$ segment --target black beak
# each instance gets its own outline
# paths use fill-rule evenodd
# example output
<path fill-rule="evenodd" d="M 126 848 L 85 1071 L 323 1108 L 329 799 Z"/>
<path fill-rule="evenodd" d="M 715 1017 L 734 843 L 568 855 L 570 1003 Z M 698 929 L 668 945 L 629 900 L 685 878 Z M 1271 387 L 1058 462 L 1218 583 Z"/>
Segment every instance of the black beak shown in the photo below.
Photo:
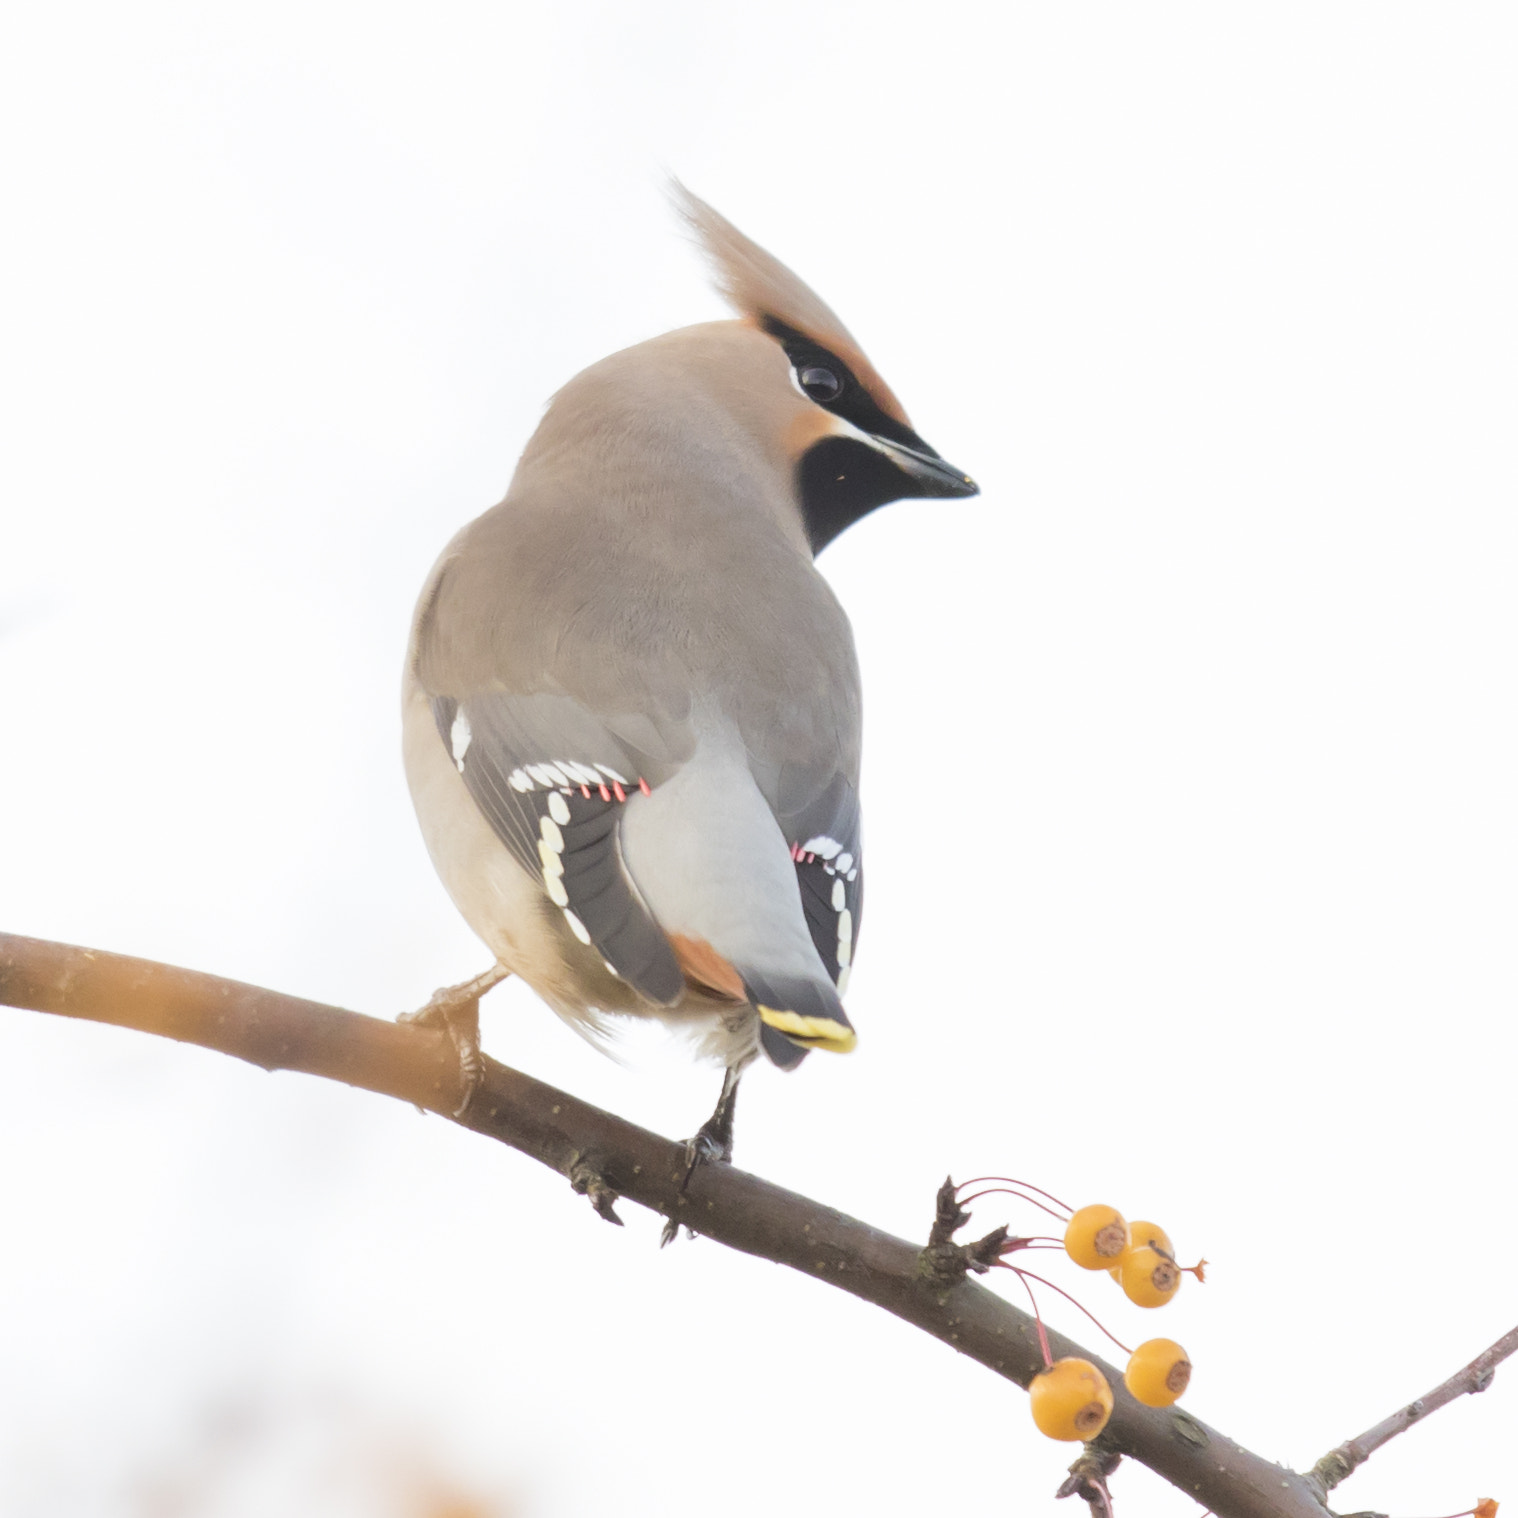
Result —
<path fill-rule="evenodd" d="M 972 497 L 979 493 L 979 487 L 972 479 L 936 455 L 913 448 L 889 438 L 877 434 L 870 437 L 869 442 L 913 480 L 916 486 L 912 493 L 920 498 Z"/>

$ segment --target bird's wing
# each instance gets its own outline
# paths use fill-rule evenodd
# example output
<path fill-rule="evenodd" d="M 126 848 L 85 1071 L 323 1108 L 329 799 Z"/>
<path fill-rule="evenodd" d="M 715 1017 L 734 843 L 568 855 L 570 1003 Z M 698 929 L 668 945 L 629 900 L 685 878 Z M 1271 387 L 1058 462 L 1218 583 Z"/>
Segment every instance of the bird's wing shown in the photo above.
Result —
<path fill-rule="evenodd" d="M 651 878 L 641 887 L 624 865 L 616 795 L 643 779 L 654 790 L 684 767 L 716 713 L 736 726 L 756 780 L 788 842 L 800 846 L 826 836 L 839 844 L 830 860 L 805 847 L 795 854 L 799 898 L 813 897 L 807 925 L 831 981 L 848 957 L 857 928 L 857 876 L 835 870 L 838 852 L 857 853 L 858 681 L 846 619 L 829 591 L 788 546 L 767 555 L 764 534 L 747 546 L 764 573 L 764 594 L 731 586 L 714 600 L 704 599 L 720 573 L 673 573 L 684 561 L 677 543 L 649 540 L 658 518 L 631 540 L 613 519 L 577 536 L 587 512 L 560 508 L 551 490 L 543 498 L 512 497 L 465 529 L 445 553 L 418 609 L 411 666 L 472 796 L 498 836 L 554 899 L 621 977 L 654 1001 L 671 1002 L 682 991 L 679 959 L 648 903 L 659 895 Z M 831 906 L 840 878 L 848 917 Z"/>
<path fill-rule="evenodd" d="M 645 717 L 603 720 L 566 694 L 520 695 L 496 691 L 464 697 L 432 695 L 431 706 L 439 733 L 476 804 L 517 861 L 538 879 L 579 940 L 594 947 L 615 973 L 652 1001 L 673 1005 L 684 992 L 684 978 L 668 939 L 650 914 L 622 861 L 619 808 L 679 767 L 682 744 L 678 725 L 660 725 Z"/>
<path fill-rule="evenodd" d="M 789 840 L 808 929 L 829 976 L 841 995 L 846 989 L 862 912 L 863 882 L 860 805 L 857 791 L 849 775 L 839 770 L 822 787 L 812 790 L 807 800 L 789 809 L 785 807 L 784 784 L 775 810 Z"/>

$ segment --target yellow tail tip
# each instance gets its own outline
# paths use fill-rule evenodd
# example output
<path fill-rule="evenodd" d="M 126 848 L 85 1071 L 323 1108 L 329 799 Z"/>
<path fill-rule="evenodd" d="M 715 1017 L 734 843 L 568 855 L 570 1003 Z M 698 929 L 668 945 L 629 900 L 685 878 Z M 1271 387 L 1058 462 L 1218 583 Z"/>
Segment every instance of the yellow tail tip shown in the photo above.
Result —
<path fill-rule="evenodd" d="M 757 1007 L 762 1021 L 802 1047 L 823 1049 L 832 1052 L 843 1053 L 852 1051 L 856 1047 L 857 1037 L 855 1031 L 846 1024 L 830 1017 L 808 1016 L 788 1010 L 776 1009 L 761 1005 Z"/>

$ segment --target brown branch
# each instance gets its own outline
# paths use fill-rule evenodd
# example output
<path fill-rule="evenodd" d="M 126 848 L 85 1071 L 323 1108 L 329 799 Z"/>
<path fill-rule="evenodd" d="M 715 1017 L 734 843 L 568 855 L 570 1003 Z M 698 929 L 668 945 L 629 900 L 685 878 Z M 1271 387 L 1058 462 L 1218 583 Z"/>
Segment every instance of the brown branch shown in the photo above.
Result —
<path fill-rule="evenodd" d="M 683 1147 L 486 1058 L 484 1080 L 459 1122 L 558 1171 L 601 1204 L 621 1195 L 722 1244 L 787 1266 L 886 1309 L 1023 1388 L 1043 1366 L 1032 1318 L 972 1280 L 969 1250 L 957 1272 L 941 1247 L 932 1253 L 726 1164 L 701 1167 L 682 1194 Z M 457 1058 L 446 1034 L 374 1018 L 200 973 L 121 956 L 0 934 L 0 1004 L 135 1028 L 227 1053 L 265 1068 L 304 1071 L 417 1104 L 447 1118 L 462 1097 Z M 1116 1396 L 1113 1417 L 1079 1470 L 1094 1482 L 1124 1454 L 1149 1467 L 1220 1518 L 1325 1518 L 1321 1484 L 1256 1456 L 1180 1409 L 1149 1410 L 1130 1398 L 1116 1369 L 1051 1330 L 1055 1355 L 1077 1354 L 1102 1366 Z"/>
<path fill-rule="evenodd" d="M 1309 1477 L 1324 1495 L 1342 1482 L 1382 1446 L 1438 1409 L 1465 1395 L 1483 1392 L 1492 1384 L 1497 1365 L 1518 1351 L 1518 1328 L 1514 1328 L 1457 1373 L 1423 1396 L 1404 1406 L 1363 1433 L 1335 1448 L 1316 1463 Z"/>

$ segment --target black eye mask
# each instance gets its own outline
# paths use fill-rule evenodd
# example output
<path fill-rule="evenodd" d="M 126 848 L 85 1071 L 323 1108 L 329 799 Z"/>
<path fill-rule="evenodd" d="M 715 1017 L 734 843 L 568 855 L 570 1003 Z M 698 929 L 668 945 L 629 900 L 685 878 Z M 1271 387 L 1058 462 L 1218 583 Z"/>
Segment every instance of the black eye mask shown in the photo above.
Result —
<path fill-rule="evenodd" d="M 893 440 L 936 459 L 937 453 L 909 428 L 883 411 L 842 360 L 808 337 L 771 316 L 762 318 L 763 329 L 780 343 L 791 362 L 798 384 L 809 399 L 867 433 Z M 814 388 L 808 384 L 808 375 L 826 375 L 836 389 L 820 381 Z"/>

